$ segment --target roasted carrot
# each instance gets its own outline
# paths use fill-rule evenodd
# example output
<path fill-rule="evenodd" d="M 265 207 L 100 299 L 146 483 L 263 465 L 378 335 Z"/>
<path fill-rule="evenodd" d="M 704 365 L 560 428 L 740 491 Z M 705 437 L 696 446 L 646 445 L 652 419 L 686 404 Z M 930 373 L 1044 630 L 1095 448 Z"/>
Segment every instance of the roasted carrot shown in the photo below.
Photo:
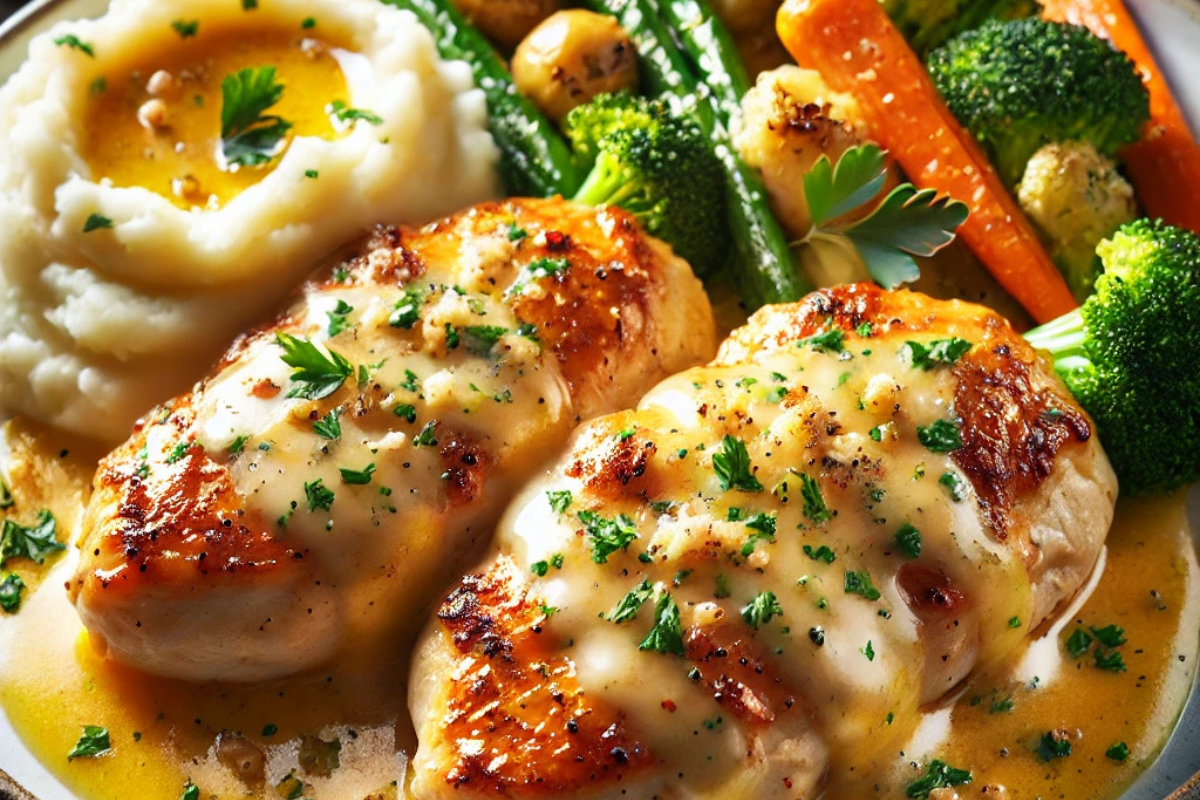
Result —
<path fill-rule="evenodd" d="M 1045 18 L 1085 26 L 1098 36 L 1108 39 L 1131 58 L 1137 66 L 1150 95 L 1151 118 L 1145 129 L 1142 140 L 1122 149 L 1119 154 L 1136 189 L 1138 197 L 1149 216 L 1162 218 L 1170 223 L 1200 233 L 1200 148 L 1165 78 L 1122 0 L 1042 0 Z"/>
<path fill-rule="evenodd" d="M 1047 322 L 1077 307 L 1072 294 L 1024 215 L 1002 184 L 974 139 L 961 127 L 941 99 L 919 59 L 889 19 L 878 0 L 786 0 L 778 16 L 778 30 L 783 43 L 801 66 L 818 70 L 833 90 L 855 95 L 873 139 L 889 151 L 917 187 L 934 189 L 966 203 L 971 213 L 958 233 L 994 276 L 1039 322 Z"/>

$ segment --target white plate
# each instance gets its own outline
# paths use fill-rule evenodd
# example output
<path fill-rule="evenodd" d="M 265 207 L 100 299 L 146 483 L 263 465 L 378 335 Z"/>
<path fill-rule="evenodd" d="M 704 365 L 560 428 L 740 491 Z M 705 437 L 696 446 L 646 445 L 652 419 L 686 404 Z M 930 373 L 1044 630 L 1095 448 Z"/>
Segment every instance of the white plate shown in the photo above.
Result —
<path fill-rule="evenodd" d="M 1200 0 L 1127 0 L 1195 131 L 1200 131 Z M 1162 800 L 1200 773 L 1200 676 L 1173 736 L 1157 762 L 1140 777 L 1121 800 Z M 0 26 L 0 82 L 7 78 L 25 59 L 29 39 L 60 20 L 101 15 L 108 4 L 107 0 L 38 0 Z M 74 800 L 74 796 L 27 751 L 0 708 L 0 767 L 39 800 Z M 1200 548 L 1200 486 L 1191 495 L 1190 508 L 1193 528 Z M 1179 800 L 1200 800 L 1200 786 L 1179 796 Z M 0 785 L 0 800 L 8 797 Z"/>

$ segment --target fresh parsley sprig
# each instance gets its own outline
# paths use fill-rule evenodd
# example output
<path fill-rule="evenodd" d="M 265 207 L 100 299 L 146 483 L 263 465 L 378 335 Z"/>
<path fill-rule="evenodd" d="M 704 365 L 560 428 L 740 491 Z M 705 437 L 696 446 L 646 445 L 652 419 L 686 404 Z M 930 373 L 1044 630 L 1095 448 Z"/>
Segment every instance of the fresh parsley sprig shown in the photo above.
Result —
<path fill-rule="evenodd" d="M 294 368 L 291 378 L 294 383 L 286 396 L 290 398 L 297 397 L 312 400 L 318 400 L 333 394 L 354 374 L 354 367 L 346 358 L 331 350 L 327 354 L 309 340 L 283 333 L 276 333 L 276 343 L 285 350 L 281 358 L 285 364 Z"/>
<path fill-rule="evenodd" d="M 967 205 L 948 197 L 939 198 L 933 189 L 920 190 L 908 183 L 896 186 L 867 217 L 848 223 L 837 219 L 877 196 L 886 181 L 886 153 L 876 145 L 868 144 L 848 149 L 834 165 L 827 156 L 821 156 L 803 179 L 804 191 L 812 221 L 812 229 L 800 245 L 821 237 L 844 237 L 857 249 L 873 280 L 888 289 L 917 280 L 920 271 L 913 256 L 929 257 L 952 242 L 957 228 L 967 219 Z"/>
<path fill-rule="evenodd" d="M 271 65 L 257 68 L 247 68 L 225 77 L 222 83 L 223 103 L 221 117 L 222 150 L 229 165 L 256 166 L 268 163 L 274 156 L 279 143 L 291 128 L 291 123 L 278 116 L 264 114 L 267 110 L 278 103 L 283 96 L 284 86 L 276 81 L 276 68 Z"/>
<path fill-rule="evenodd" d="M 56 539 L 56 520 L 49 510 L 41 510 L 35 526 L 25 527 L 9 519 L 5 519 L 0 534 L 0 569 L 11 559 L 21 557 L 26 558 L 41 564 L 50 554 L 64 550 L 65 546 Z"/>

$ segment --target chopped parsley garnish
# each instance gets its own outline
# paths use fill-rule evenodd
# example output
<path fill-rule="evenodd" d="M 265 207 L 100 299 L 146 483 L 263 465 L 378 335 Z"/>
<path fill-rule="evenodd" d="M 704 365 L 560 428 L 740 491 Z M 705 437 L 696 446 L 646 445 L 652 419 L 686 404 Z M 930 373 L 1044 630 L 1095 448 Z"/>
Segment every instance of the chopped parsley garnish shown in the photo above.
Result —
<path fill-rule="evenodd" d="M 60 46 L 65 45 L 72 49 L 77 50 L 93 58 L 96 56 L 92 45 L 81 40 L 75 34 L 66 34 L 54 39 L 54 44 Z"/>
<path fill-rule="evenodd" d="M 340 439 L 342 432 L 340 421 L 340 409 L 334 409 L 322 418 L 313 423 L 313 429 L 315 433 L 323 438 L 333 441 Z"/>
<path fill-rule="evenodd" d="M 769 591 L 765 591 L 760 593 L 741 609 L 741 615 L 746 624 L 753 629 L 757 629 L 771 621 L 774 617 L 783 615 L 783 611 L 775 594 Z"/>
<path fill-rule="evenodd" d="M 529 263 L 526 268 L 533 278 L 553 277 L 561 274 L 570 268 L 570 263 L 568 259 L 564 258 L 551 258 L 541 257 Z"/>
<path fill-rule="evenodd" d="M 1073 658 L 1077 659 L 1083 656 L 1090 648 L 1093 642 L 1093 637 L 1081 628 L 1077 628 L 1066 640 L 1065 646 L 1069 655 Z"/>
<path fill-rule="evenodd" d="M 810 545 L 805 544 L 802 549 L 807 556 L 815 561 L 821 561 L 827 564 L 833 563 L 836 559 L 836 555 L 832 549 L 826 545 L 821 545 L 815 549 Z"/>
<path fill-rule="evenodd" d="M 803 513 L 805 517 L 815 524 L 820 525 L 830 520 L 833 515 L 826 505 L 818 482 L 807 474 L 800 473 L 801 487 L 801 494 L 803 501 Z"/>
<path fill-rule="evenodd" d="M 406 404 L 398 404 L 393 411 L 394 415 L 403 419 L 409 423 L 415 423 L 417 418 L 416 408 L 412 405 Z"/>
<path fill-rule="evenodd" d="M 354 373 L 354 368 L 346 358 L 331 350 L 327 354 L 309 340 L 282 333 L 276 333 L 276 343 L 285 350 L 281 360 L 294 369 L 291 378 L 293 384 L 286 397 L 314 400 L 322 399 L 336 392 Z"/>
<path fill-rule="evenodd" d="M 94 757 L 107 752 L 111 749 L 111 744 L 108 729 L 101 726 L 85 725 L 82 734 L 75 745 L 67 754 L 68 760 L 83 757 Z"/>
<path fill-rule="evenodd" d="M 1123 762 L 1128 759 L 1130 752 L 1126 743 L 1122 741 L 1116 743 L 1108 748 L 1105 752 L 1106 757 L 1114 761 Z"/>
<path fill-rule="evenodd" d="M 315 169 L 309 169 L 304 172 L 306 178 L 311 179 L 317 179 L 319 176 L 319 171 Z"/>
<path fill-rule="evenodd" d="M 658 600 L 655 609 L 655 621 L 651 630 L 639 645 L 640 650 L 671 654 L 683 656 L 685 652 L 682 637 L 682 630 L 680 613 L 677 605 L 669 593 L 664 592 Z"/>
<path fill-rule="evenodd" d="M 355 470 L 343 468 L 338 468 L 343 482 L 350 485 L 366 485 L 370 483 L 376 470 L 376 463 L 371 463 L 361 470 Z"/>
<path fill-rule="evenodd" d="M 332 311 L 326 312 L 329 322 L 327 331 L 330 338 L 334 337 L 346 330 L 350 326 L 348 315 L 353 312 L 354 308 L 340 298 Z"/>
<path fill-rule="evenodd" d="M 19 609 L 21 602 L 21 592 L 26 587 L 20 576 L 15 573 L 9 572 L 0 583 L 0 609 L 7 613 L 16 613 Z"/>
<path fill-rule="evenodd" d="M 1096 667 L 1101 670 L 1115 672 L 1123 672 L 1127 670 L 1127 666 L 1120 651 L 1098 647 L 1093 654 Z"/>
<path fill-rule="evenodd" d="M 1009 619 L 1008 624 L 1009 628 L 1013 629 L 1017 629 L 1021 627 L 1021 622 L 1019 616 L 1014 616 Z"/>
<path fill-rule="evenodd" d="M 1014 703 L 1011 696 L 1004 696 L 1006 697 L 994 699 L 989 709 L 989 714 L 1006 713 L 1011 711 L 1014 707 Z"/>
<path fill-rule="evenodd" d="M 939 479 L 939 484 L 945 487 L 951 498 L 955 503 L 960 502 L 966 497 L 966 489 L 962 478 L 953 472 L 945 472 Z"/>
<path fill-rule="evenodd" d="M 551 509 L 560 514 L 564 514 L 573 503 L 573 494 L 568 490 L 556 490 L 554 491 L 548 491 L 547 495 Z"/>
<path fill-rule="evenodd" d="M 192 783 L 190 779 L 186 783 L 179 800 L 200 800 L 200 791 L 199 787 Z"/>
<path fill-rule="evenodd" d="M 171 23 L 171 27 L 178 33 L 181 38 L 185 39 L 197 36 L 199 25 L 199 20 L 192 20 L 188 21 L 182 20 L 176 20 Z"/>
<path fill-rule="evenodd" d="M 748 557 L 752 555 L 759 541 L 768 542 L 775 542 L 774 518 L 771 516 L 772 526 L 770 530 L 755 530 L 749 534 L 747 540 L 743 545 L 740 552 L 743 557 Z"/>
<path fill-rule="evenodd" d="M 873 662 L 875 655 L 875 651 L 871 640 L 868 640 L 864 648 L 860 648 L 860 652 L 870 661 Z"/>
<path fill-rule="evenodd" d="M 165 461 L 168 464 L 174 464 L 183 458 L 191 447 L 191 442 L 178 442 L 167 453 Z"/>
<path fill-rule="evenodd" d="M 278 726 L 273 723 L 268 723 L 263 728 L 261 732 L 262 737 L 267 738 L 271 737 L 278 733 Z"/>
<path fill-rule="evenodd" d="M 955 363 L 972 348 L 972 343 L 960 338 L 954 337 L 949 339 L 935 340 L 927 345 L 913 341 L 905 342 L 904 350 L 913 368 L 928 371 L 940 365 L 951 365 Z"/>
<path fill-rule="evenodd" d="M 531 572 L 536 576 L 543 577 L 549 573 L 549 565 L 548 561 L 542 560 L 533 563 L 531 566 Z"/>
<path fill-rule="evenodd" d="M 370 111 L 349 107 L 344 101 L 336 100 L 327 105 L 327 113 L 337 122 L 346 124 L 361 120 L 374 125 L 382 124 L 383 119 Z"/>
<path fill-rule="evenodd" d="M 424 301 L 424 294 L 418 288 L 405 288 L 403 296 L 396 304 L 387 321 L 391 327 L 406 329 L 411 329 L 420 318 L 420 311 Z"/>
<path fill-rule="evenodd" d="M 653 589 L 648 580 L 644 579 L 641 583 L 628 592 L 611 612 L 607 615 L 606 619 L 617 624 L 623 623 L 634 619 L 642 605 L 648 600 L 653 593 Z"/>
<path fill-rule="evenodd" d="M 857 594 L 871 601 L 878 600 L 881 596 L 880 592 L 875 588 L 868 571 L 856 571 L 846 570 L 844 580 L 844 593 L 849 594 Z"/>
<path fill-rule="evenodd" d="M 471 326 L 464 329 L 467 339 L 468 350 L 477 355 L 486 356 L 503 336 L 509 332 L 507 328 L 496 326 Z"/>
<path fill-rule="evenodd" d="M 114 228 L 114 224 L 113 220 L 99 213 L 93 213 L 88 216 L 82 229 L 83 233 L 89 233 L 97 230 Z"/>
<path fill-rule="evenodd" d="M 319 509 L 329 511 L 335 499 L 335 495 L 334 491 L 323 485 L 322 479 L 304 483 L 304 489 L 310 512 Z"/>
<path fill-rule="evenodd" d="M 423 428 L 420 432 L 413 440 L 414 447 L 431 446 L 435 446 L 439 443 L 435 435 L 437 421 L 430 420 Z"/>
<path fill-rule="evenodd" d="M 927 427 L 917 426 L 918 441 L 927 449 L 935 453 L 949 453 L 962 448 L 963 444 L 959 427 L 949 420 L 939 419 Z"/>
<path fill-rule="evenodd" d="M 250 10 L 254 10 L 258 8 L 258 0 L 241 0 L 243 10 L 249 11 Z"/>
<path fill-rule="evenodd" d="M 768 391 L 766 397 L 767 401 L 771 403 L 779 403 L 788 395 L 788 390 L 786 386 L 775 386 Z"/>
<path fill-rule="evenodd" d="M 253 166 L 265 164 L 270 161 L 278 144 L 287 134 L 292 124 L 277 116 L 264 113 L 281 99 L 285 87 L 276 81 L 276 69 L 272 65 L 258 68 L 246 68 L 224 78 L 222 85 L 221 139 L 224 156 L 230 165 Z"/>
<path fill-rule="evenodd" d="M 895 540 L 898 548 L 904 555 L 914 559 L 920 556 L 922 548 L 922 538 L 919 530 L 909 523 L 905 523 L 895 534 Z"/>
<path fill-rule="evenodd" d="M 613 519 L 605 518 L 591 511 L 582 511 L 576 516 L 585 527 L 586 533 L 591 537 L 592 559 L 595 563 L 602 564 L 607 562 L 609 556 L 618 551 L 624 551 L 638 535 L 634 522 L 630 517 L 622 514 Z"/>
<path fill-rule="evenodd" d="M 518 242 L 528 237 L 527 231 L 520 227 L 515 222 L 510 225 L 507 233 L 507 237 L 510 242 Z"/>
<path fill-rule="evenodd" d="M 50 554 L 64 550 L 65 546 L 56 540 L 56 520 L 49 510 L 43 510 L 38 513 L 37 523 L 30 527 L 23 526 L 10 519 L 5 519 L 0 534 L 0 567 L 4 567 L 10 559 L 24 557 L 41 565 Z"/>
<path fill-rule="evenodd" d="M 517 327 L 516 332 L 518 335 L 535 343 L 540 343 L 537 326 L 531 323 L 522 323 Z"/>
<path fill-rule="evenodd" d="M 15 501 L 7 484 L 0 478 L 0 509 L 6 509 L 15 506 Z"/>
<path fill-rule="evenodd" d="M 729 586 L 729 582 L 727 576 L 723 573 L 719 573 L 715 580 L 714 597 L 718 599 L 723 599 L 731 596 L 731 590 Z"/>
<path fill-rule="evenodd" d="M 458 348 L 460 344 L 460 337 L 457 329 L 448 322 L 444 324 L 445 339 L 448 350 L 454 350 Z"/>
<path fill-rule="evenodd" d="M 315 27 L 317 23 L 315 18 L 310 16 L 302 20 L 301 24 L 301 28 L 306 30 Z"/>
<path fill-rule="evenodd" d="M 1102 645 L 1112 648 L 1118 647 L 1125 644 L 1124 629 L 1115 625 L 1109 625 L 1103 628 L 1090 627 L 1090 631 Z"/>
<path fill-rule="evenodd" d="M 797 347 L 811 346 L 815 350 L 836 353 L 842 353 L 845 349 L 844 344 L 845 336 L 844 332 L 837 328 L 833 328 L 827 331 L 808 337 L 797 342 Z"/>
<path fill-rule="evenodd" d="M 873 334 L 873 324 L 870 322 L 862 322 L 856 329 L 857 335 L 862 338 L 870 338 Z"/>
<path fill-rule="evenodd" d="M 955 768 L 940 760 L 935 759 L 928 764 L 924 776 L 909 784 L 906 790 L 906 797 L 918 800 L 926 800 L 934 789 L 953 787 L 972 783 L 972 776 L 970 771 Z"/>
<path fill-rule="evenodd" d="M 419 378 L 417 374 L 409 369 L 405 369 L 405 380 L 400 384 L 400 388 L 414 393 L 419 392 L 419 387 L 418 383 Z"/>
<path fill-rule="evenodd" d="M 1071 755 L 1072 747 L 1069 737 L 1060 731 L 1047 731 L 1041 738 L 1037 750 L 1038 755 L 1046 762 Z"/>
<path fill-rule="evenodd" d="M 243 452 L 250 437 L 251 436 L 243 434 L 236 437 L 230 444 L 227 449 L 229 454 L 236 455 Z"/>
<path fill-rule="evenodd" d="M 551 556 L 550 563 L 556 569 L 562 569 L 565 559 L 562 553 L 556 553 Z"/>
<path fill-rule="evenodd" d="M 747 492 L 762 492 L 763 486 L 752 473 L 750 460 L 745 443 L 741 440 L 726 434 L 721 443 L 721 451 L 713 454 L 712 464 L 723 491 L 734 489 Z"/>

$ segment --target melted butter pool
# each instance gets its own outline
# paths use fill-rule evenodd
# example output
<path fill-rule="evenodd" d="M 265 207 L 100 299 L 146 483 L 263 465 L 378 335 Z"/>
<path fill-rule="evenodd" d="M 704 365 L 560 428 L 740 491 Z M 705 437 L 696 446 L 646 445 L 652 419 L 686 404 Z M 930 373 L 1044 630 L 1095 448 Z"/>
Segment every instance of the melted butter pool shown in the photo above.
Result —
<path fill-rule="evenodd" d="M 193 35 L 179 38 L 161 51 L 132 53 L 123 60 L 112 60 L 106 74 L 92 85 L 85 118 L 82 152 L 95 180 L 106 179 L 118 187 L 143 187 L 164 196 L 180 208 L 218 208 L 271 172 L 292 139 L 300 135 L 331 139 L 341 135 L 326 109 L 333 101 L 349 102 L 347 82 L 338 59 L 355 57 L 323 38 L 318 26 L 310 30 L 227 30 L 200 22 Z M 268 163 L 258 166 L 227 166 L 221 156 L 223 81 L 239 71 L 273 66 L 283 90 L 280 100 L 263 113 L 288 121 L 292 126 Z"/>

